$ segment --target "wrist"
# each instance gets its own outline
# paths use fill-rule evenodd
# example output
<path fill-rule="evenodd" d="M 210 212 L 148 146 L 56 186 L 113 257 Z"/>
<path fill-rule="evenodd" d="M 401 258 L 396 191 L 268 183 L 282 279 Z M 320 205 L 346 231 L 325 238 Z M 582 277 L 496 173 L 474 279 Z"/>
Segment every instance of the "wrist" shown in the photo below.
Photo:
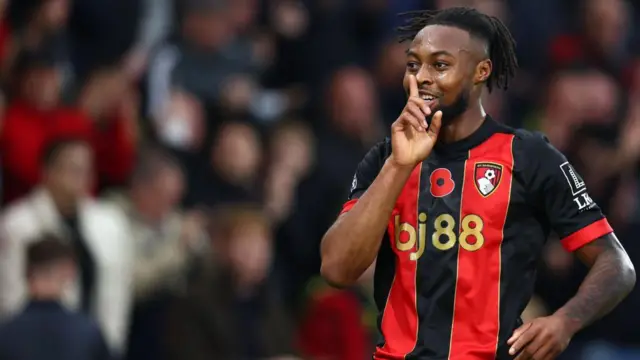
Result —
<path fill-rule="evenodd" d="M 409 165 L 405 164 L 401 164 L 394 160 L 395 159 L 391 156 L 392 157 L 387 158 L 384 165 L 389 168 L 393 171 L 402 174 L 407 173 L 405 174 L 410 174 L 416 166 L 418 164 Z"/>
<path fill-rule="evenodd" d="M 578 318 L 572 317 L 562 308 L 553 314 L 553 316 L 557 317 L 561 320 L 564 325 L 565 330 L 572 336 L 583 328 L 583 323 Z"/>

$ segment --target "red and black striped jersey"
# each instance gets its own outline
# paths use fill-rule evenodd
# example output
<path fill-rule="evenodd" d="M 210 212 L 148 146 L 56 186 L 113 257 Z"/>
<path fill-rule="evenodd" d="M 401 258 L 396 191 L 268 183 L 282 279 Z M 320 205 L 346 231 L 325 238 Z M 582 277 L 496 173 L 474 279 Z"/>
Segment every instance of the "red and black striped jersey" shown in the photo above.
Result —
<path fill-rule="evenodd" d="M 469 360 L 510 359 L 506 341 L 521 323 L 520 316 L 532 295 L 538 260 L 551 231 L 555 232 L 566 250 L 573 251 L 612 230 L 602 212 L 588 195 L 584 181 L 563 155 L 540 134 L 508 128 L 487 117 L 481 127 L 468 138 L 454 143 L 437 145 L 429 157 L 414 169 L 395 205 L 377 258 L 374 293 L 379 312 L 378 326 L 381 334 L 373 359 Z M 343 212 L 348 211 L 374 180 L 391 151 L 390 139 L 386 139 L 370 150 L 358 167 Z"/>

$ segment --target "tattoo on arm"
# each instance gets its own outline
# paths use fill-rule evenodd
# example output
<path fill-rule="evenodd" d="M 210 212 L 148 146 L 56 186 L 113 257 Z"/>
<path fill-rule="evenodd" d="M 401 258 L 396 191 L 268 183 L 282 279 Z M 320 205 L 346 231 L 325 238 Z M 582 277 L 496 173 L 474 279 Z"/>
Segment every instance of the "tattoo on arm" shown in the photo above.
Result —
<path fill-rule="evenodd" d="M 564 315 L 574 322 L 576 331 L 583 328 L 608 313 L 624 299 L 632 289 L 635 283 L 635 271 L 625 251 L 613 234 L 608 234 L 590 243 L 577 251 L 576 254 L 580 260 L 590 267 L 590 271 L 582 283 L 576 295 L 564 306 L 558 312 Z"/>

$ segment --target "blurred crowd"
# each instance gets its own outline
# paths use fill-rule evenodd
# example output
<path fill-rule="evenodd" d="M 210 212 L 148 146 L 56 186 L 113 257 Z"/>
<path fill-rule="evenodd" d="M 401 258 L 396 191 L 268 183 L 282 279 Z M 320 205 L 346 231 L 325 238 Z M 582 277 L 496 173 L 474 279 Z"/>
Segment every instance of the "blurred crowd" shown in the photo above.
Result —
<path fill-rule="evenodd" d="M 376 311 L 371 300 L 371 271 L 351 290 L 332 289 L 319 278 L 319 241 L 344 203 L 356 166 L 370 147 L 385 136 L 406 102 L 401 82 L 405 66 L 405 44 L 398 44 L 393 28 L 402 23 L 401 11 L 469 5 L 505 20 L 517 40 L 520 71 L 508 92 L 495 92 L 485 98 L 486 111 L 505 124 L 544 131 L 555 146 L 564 151 L 584 177 L 592 197 L 602 207 L 634 262 L 640 262 L 640 39 L 638 3 L 619 0 L 0 0 L 0 83 L 2 88 L 0 127 L 0 320 L 0 359 L 183 359 L 323 359 L 350 360 L 370 358 L 376 338 Z M 640 359 L 638 289 L 614 313 L 574 338 L 565 359 Z M 587 270 L 551 240 L 541 261 L 536 295 L 524 315 L 528 318 L 547 314 L 563 304 L 575 291 Z"/>

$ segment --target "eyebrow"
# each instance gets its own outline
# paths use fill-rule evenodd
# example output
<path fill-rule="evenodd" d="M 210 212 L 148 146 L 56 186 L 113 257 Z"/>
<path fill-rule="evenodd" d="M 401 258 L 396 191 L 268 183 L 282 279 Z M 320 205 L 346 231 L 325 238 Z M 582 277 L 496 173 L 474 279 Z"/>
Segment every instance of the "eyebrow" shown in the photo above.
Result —
<path fill-rule="evenodd" d="M 454 57 L 454 55 L 453 54 L 449 52 L 444 50 L 439 50 L 441 51 L 438 51 L 431 53 L 431 57 L 443 56 L 447 56 Z M 414 51 L 410 49 L 409 48 L 406 52 L 407 57 L 408 56 L 411 56 L 418 57 L 418 54 Z"/>

